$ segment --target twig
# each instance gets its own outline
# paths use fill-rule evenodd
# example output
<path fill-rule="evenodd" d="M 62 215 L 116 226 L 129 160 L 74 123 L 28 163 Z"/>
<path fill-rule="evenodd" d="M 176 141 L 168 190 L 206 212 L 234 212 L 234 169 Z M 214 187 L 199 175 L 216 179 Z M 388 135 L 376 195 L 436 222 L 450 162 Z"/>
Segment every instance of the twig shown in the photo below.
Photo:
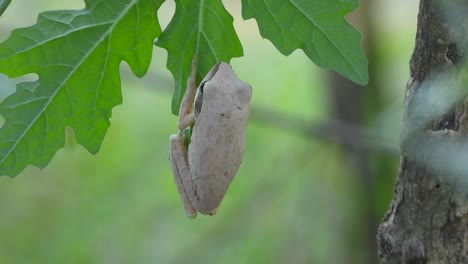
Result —
<path fill-rule="evenodd" d="M 391 140 L 378 136 L 378 134 L 365 129 L 361 127 L 338 120 L 329 120 L 321 122 L 316 122 L 296 117 L 286 113 L 275 110 L 271 108 L 252 106 L 251 118 L 257 121 L 285 130 L 300 133 L 308 137 L 312 137 L 324 140 L 329 140 L 343 145 L 377 151 L 387 154 L 394 155 L 399 155 L 399 149 L 395 145 L 390 143 Z"/>

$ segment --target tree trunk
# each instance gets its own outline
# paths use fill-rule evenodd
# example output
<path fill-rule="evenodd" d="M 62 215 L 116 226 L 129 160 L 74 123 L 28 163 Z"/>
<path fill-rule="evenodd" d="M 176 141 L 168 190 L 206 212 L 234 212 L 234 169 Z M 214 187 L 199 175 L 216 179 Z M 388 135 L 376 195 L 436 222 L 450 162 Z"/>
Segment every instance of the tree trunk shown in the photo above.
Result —
<path fill-rule="evenodd" d="M 459 71 L 464 71 L 464 57 L 468 33 L 468 0 L 420 0 L 416 44 L 410 63 L 410 79 L 407 85 L 401 142 L 400 169 L 392 202 L 379 228 L 378 239 L 379 255 L 383 263 L 445 263 L 468 263 L 468 201 L 467 172 L 468 156 L 466 151 L 468 144 L 462 140 L 466 130 L 467 117 L 462 115 L 468 105 L 462 102 L 467 93 L 461 90 Z"/>

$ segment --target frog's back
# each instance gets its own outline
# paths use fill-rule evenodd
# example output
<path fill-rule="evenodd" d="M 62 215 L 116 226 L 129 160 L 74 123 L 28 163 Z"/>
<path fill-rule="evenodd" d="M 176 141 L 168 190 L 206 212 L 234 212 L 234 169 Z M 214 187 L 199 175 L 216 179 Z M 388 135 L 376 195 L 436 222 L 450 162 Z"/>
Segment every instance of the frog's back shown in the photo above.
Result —
<path fill-rule="evenodd" d="M 197 128 L 201 127 L 208 121 L 201 118 L 197 122 L 194 128 L 189 149 L 189 164 L 197 193 L 199 206 L 198 211 L 207 213 L 217 208 L 231 182 L 235 176 L 238 170 L 243 157 L 245 141 L 245 128 L 240 129 L 233 123 L 225 123 L 221 126 L 214 128 L 208 124 L 206 135 L 197 134 Z M 230 118 L 229 114 L 225 114 L 223 118 Z M 190 151 L 194 149 L 198 151 Z"/>
<path fill-rule="evenodd" d="M 208 214 L 217 208 L 239 168 L 244 153 L 245 137 L 245 130 L 249 113 L 251 92 L 250 86 L 240 80 L 229 83 L 233 76 L 221 76 L 217 73 L 214 78 L 218 78 L 222 80 L 215 80 L 216 87 L 208 83 L 204 86 L 203 100 L 193 128 L 188 154 L 189 164 L 198 199 L 195 206 L 198 212 Z M 228 70 L 223 70 L 227 75 L 235 73 Z M 219 67 L 231 67 L 221 63 Z M 225 80 L 229 80 L 225 83 L 221 83 Z"/>

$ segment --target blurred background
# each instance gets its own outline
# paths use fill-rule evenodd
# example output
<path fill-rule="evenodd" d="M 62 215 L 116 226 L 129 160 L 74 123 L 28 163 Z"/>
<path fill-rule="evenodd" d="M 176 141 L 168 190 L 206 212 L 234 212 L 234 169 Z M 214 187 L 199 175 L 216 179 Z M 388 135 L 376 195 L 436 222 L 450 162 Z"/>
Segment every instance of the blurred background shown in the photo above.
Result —
<path fill-rule="evenodd" d="M 417 1 L 360 0 L 362 7 L 347 18 L 365 35 L 362 43 L 369 59 L 370 83 L 365 87 L 356 86 L 338 75 L 318 68 L 299 49 L 287 57 L 280 54 L 271 43 L 260 36 L 254 20 L 242 21 L 240 1 L 224 0 L 224 4 L 235 20 L 235 27 L 243 45 L 245 57 L 231 60 L 233 67 L 239 77 L 253 86 L 252 111 L 247 133 L 246 153 L 240 169 L 215 217 L 199 215 L 194 221 L 186 218 L 174 184 L 168 158 L 168 138 L 176 129 L 177 118 L 170 113 L 172 77 L 165 67 L 166 51 L 155 47 L 151 69 L 143 79 L 134 78 L 126 64 L 122 62 L 124 104 L 114 108 L 110 127 L 99 153 L 95 157 L 71 139 L 43 171 L 31 166 L 13 179 L 0 176 L 0 264 L 53 263 L 268 263 L 369 264 L 378 263 L 375 237 L 378 226 L 390 202 L 398 169 L 398 142 L 404 89 L 409 75 L 408 63 L 413 49 L 416 27 Z M 39 12 L 54 9 L 82 9 L 83 1 L 41 1 L 15 0 L 0 19 L 0 40 L 7 39 L 11 29 L 33 25 Z M 162 26 L 167 25 L 174 11 L 174 3 L 169 1 L 157 12 Z"/>

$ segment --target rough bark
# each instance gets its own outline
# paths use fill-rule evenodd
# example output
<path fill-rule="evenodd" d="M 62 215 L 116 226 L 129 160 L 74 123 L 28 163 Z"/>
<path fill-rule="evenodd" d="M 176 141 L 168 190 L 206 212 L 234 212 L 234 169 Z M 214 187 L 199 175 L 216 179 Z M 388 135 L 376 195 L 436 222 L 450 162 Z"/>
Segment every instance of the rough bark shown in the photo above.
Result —
<path fill-rule="evenodd" d="M 466 124 L 466 120 L 461 117 L 464 111 L 463 99 L 466 95 L 466 90 L 461 93 L 457 75 L 464 63 L 464 52 L 466 45 L 468 10 L 468 0 L 421 0 L 418 18 L 418 26 L 415 49 L 410 62 L 410 75 L 405 96 L 405 107 L 401 140 L 400 169 L 392 202 L 379 228 L 378 241 L 379 253 L 382 263 L 434 264 L 439 263 L 468 263 L 468 194 L 466 164 L 459 165 L 468 160 L 459 158 L 466 150 L 467 144 L 463 141 L 464 135 L 460 131 Z"/>

